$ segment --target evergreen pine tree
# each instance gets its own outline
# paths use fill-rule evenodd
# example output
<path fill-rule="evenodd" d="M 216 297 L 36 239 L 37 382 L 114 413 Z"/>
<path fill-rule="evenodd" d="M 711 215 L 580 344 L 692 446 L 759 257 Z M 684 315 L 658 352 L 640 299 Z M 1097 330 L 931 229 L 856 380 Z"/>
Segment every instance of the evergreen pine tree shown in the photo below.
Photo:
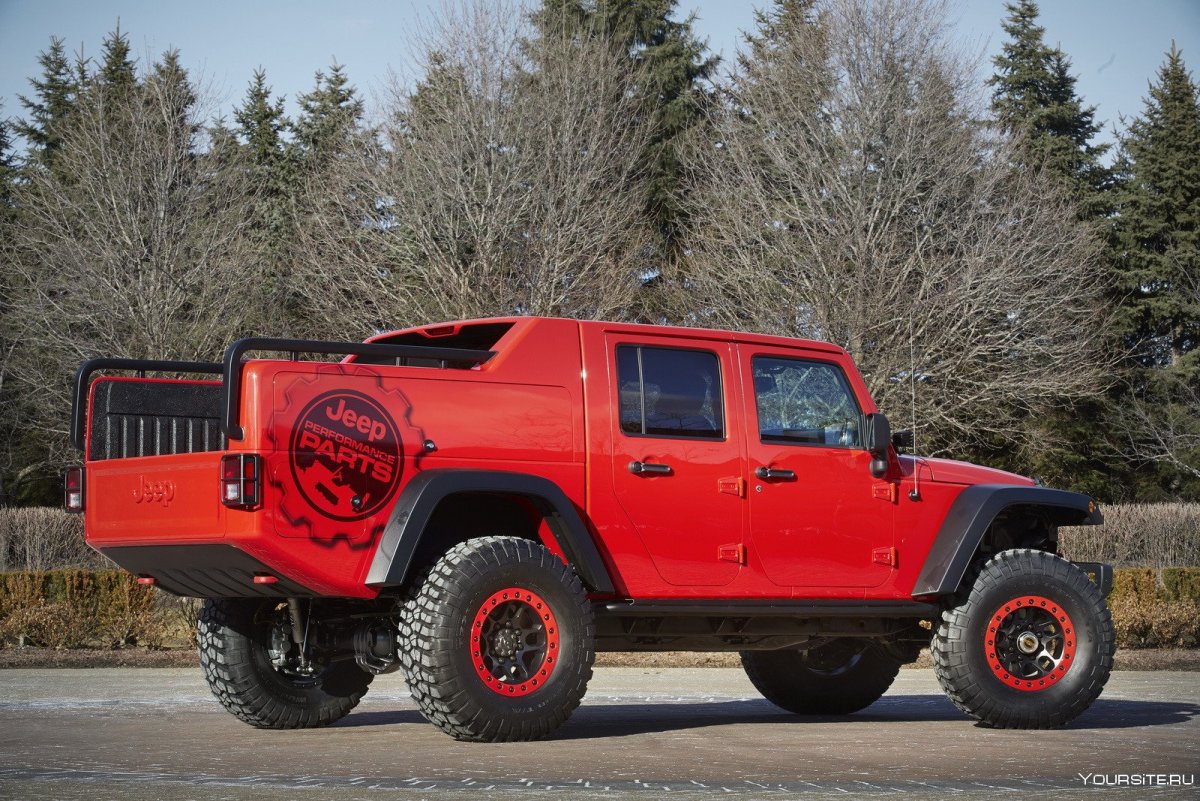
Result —
<path fill-rule="evenodd" d="M 151 93 L 169 106 L 149 111 L 163 116 L 164 121 L 168 118 L 178 127 L 180 134 L 191 138 L 199 132 L 200 126 L 194 122 L 192 113 L 197 97 L 186 70 L 182 65 L 177 50 L 169 50 L 155 63 L 146 79 L 148 84 L 154 84 L 158 91 Z"/>
<path fill-rule="evenodd" d="M 277 168 L 282 160 L 284 152 L 283 134 L 290 126 L 283 109 L 285 100 L 282 96 L 273 100 L 271 87 L 267 84 L 265 70 L 260 68 L 255 71 L 242 104 L 234 111 L 234 118 L 237 123 L 239 132 L 253 163 L 268 169 Z"/>
<path fill-rule="evenodd" d="M 126 90 L 135 86 L 137 82 L 135 60 L 131 58 L 131 49 L 127 34 L 121 31 L 119 21 L 116 28 L 105 37 L 102 47 L 102 55 L 100 67 L 94 78 L 101 86 L 116 90 Z"/>
<path fill-rule="evenodd" d="M 1197 86 L 1184 65 L 1181 52 L 1173 45 L 1155 83 L 1151 85 L 1142 115 L 1131 122 L 1122 142 L 1121 166 L 1128 178 L 1121 195 L 1116 237 L 1119 255 L 1118 272 L 1126 299 L 1123 305 L 1123 328 L 1140 366 L 1148 368 L 1167 368 L 1200 380 L 1200 357 L 1196 348 L 1200 340 L 1200 106 L 1197 99 Z"/>
<path fill-rule="evenodd" d="M 52 37 L 49 48 L 39 54 L 38 61 L 42 71 L 40 78 L 31 78 L 30 83 L 34 90 L 33 97 L 17 96 L 28 115 L 28 120 L 15 122 L 13 129 L 28 142 L 32 159 L 43 166 L 49 166 L 62 143 L 62 128 L 73 106 L 78 86 L 77 78 L 68 59 L 62 38 Z"/>
<path fill-rule="evenodd" d="M 1045 29 L 1038 24 L 1039 8 L 1034 0 L 1017 0 L 1005 4 L 1008 15 L 1002 26 L 1008 38 L 993 61 L 995 72 L 988 82 L 993 91 L 991 108 L 997 125 L 1006 133 L 1025 137 L 1026 145 L 1020 169 L 1045 169 L 1060 179 L 1059 184 L 1075 202 L 1080 219 L 1105 221 L 1112 212 L 1114 175 L 1101 161 L 1109 146 L 1091 143 L 1101 126 L 1095 121 L 1095 107 L 1085 105 L 1076 90 L 1076 78 L 1071 74 L 1069 57 L 1061 50 L 1044 42 Z M 1109 499 L 1127 483 L 1124 477 L 1114 476 L 1115 467 L 1098 446 L 1110 433 L 1107 428 L 1110 412 L 1104 402 L 1093 400 L 1072 408 L 1065 408 L 1029 421 L 1030 439 L 1037 446 L 1014 455 L 1003 442 L 997 454 L 986 456 L 1015 470 L 1036 474 L 1056 485 L 1077 489 Z"/>
<path fill-rule="evenodd" d="M 1109 146 L 1091 144 L 1100 126 L 1095 120 L 1095 106 L 1085 106 L 1076 91 L 1076 79 L 1070 72 L 1070 61 L 1061 49 L 1048 47 L 1043 40 L 1045 29 L 1037 24 L 1038 6 L 1033 0 L 1005 3 L 1009 15 L 1002 27 L 1009 38 L 993 61 L 997 72 L 987 82 L 993 87 L 992 110 L 1000 127 L 1007 132 L 1028 136 L 1029 165 L 1043 166 L 1062 177 L 1068 190 L 1081 206 L 1081 217 L 1101 218 L 1109 211 L 1104 193 L 1111 177 L 1100 161 Z"/>
<path fill-rule="evenodd" d="M 295 146 L 299 152 L 301 162 L 309 169 L 314 169 L 345 150 L 362 121 L 365 106 L 344 71 L 344 65 L 333 63 L 327 75 L 321 71 L 316 72 L 314 89 L 299 98 L 301 112 L 295 124 Z"/>
<path fill-rule="evenodd" d="M 14 194 L 18 172 L 9 132 L 9 124 L 5 118 L 0 117 L 0 226 L 11 221 L 16 217 Z"/>
<path fill-rule="evenodd" d="M 795 95 L 815 116 L 821 114 L 820 98 L 829 91 L 834 76 L 826 70 L 816 69 L 817 61 L 828 57 L 815 0 L 776 0 L 772 8 L 755 10 L 755 29 L 744 35 L 745 47 L 738 52 L 738 69 L 729 91 L 733 105 L 746 118 L 753 117 L 753 109 L 763 95 L 779 91 L 782 86 Z M 799 71 L 803 71 L 803 79 L 799 79 Z"/>
<path fill-rule="evenodd" d="M 287 238 L 296 188 L 294 167 L 283 136 L 292 126 L 284 111 L 284 97 L 274 98 L 264 70 L 260 68 L 254 74 L 242 103 L 234 112 L 238 135 L 242 142 L 243 153 L 259 193 L 256 209 L 263 243 L 270 254 L 278 255 Z"/>
<path fill-rule="evenodd" d="M 707 92 L 703 84 L 715 71 L 719 58 L 707 53 L 707 43 L 697 38 L 694 31 L 695 13 L 680 21 L 673 19 L 678 0 L 546 0 L 534 16 L 535 25 L 542 35 L 583 30 L 600 31 L 627 53 L 641 80 L 640 93 L 653 113 L 654 133 L 644 155 L 646 178 L 649 185 L 648 214 L 669 244 L 673 244 L 686 213 L 686 202 L 681 196 L 679 150 L 684 134 L 703 119 Z"/>

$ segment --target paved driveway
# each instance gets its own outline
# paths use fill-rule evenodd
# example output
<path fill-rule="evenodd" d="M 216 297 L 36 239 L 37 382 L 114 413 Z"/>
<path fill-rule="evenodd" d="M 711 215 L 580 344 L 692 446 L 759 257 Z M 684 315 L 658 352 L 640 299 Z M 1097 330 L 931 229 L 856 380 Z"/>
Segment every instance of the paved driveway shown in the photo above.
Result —
<path fill-rule="evenodd" d="M 1093 795 L 1078 774 L 1096 774 L 1113 783 L 1122 774 L 1200 774 L 1200 672 L 1118 672 L 1097 704 L 1067 729 L 1048 732 L 993 731 L 973 726 L 943 697 L 929 670 L 903 670 L 890 692 L 864 713 L 844 718 L 803 719 L 782 712 L 758 697 L 740 670 L 600 668 L 581 707 L 568 724 L 545 743 L 459 744 L 424 722 L 409 699 L 400 676 L 379 677 L 359 709 L 332 729 L 285 732 L 256 731 L 224 712 L 210 696 L 198 670 L 0 670 L 0 797 L 19 799 L 299 799 L 303 801 L 450 798 L 787 798 L 813 799 L 899 796 L 908 799 Z M 1200 798 L 1195 787 L 1101 791 L 1101 795 L 1143 798 Z"/>

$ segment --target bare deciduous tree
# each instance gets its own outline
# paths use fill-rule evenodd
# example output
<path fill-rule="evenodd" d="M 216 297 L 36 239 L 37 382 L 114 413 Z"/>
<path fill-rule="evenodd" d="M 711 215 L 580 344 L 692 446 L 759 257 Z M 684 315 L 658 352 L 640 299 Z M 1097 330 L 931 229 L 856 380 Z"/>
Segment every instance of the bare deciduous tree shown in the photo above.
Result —
<path fill-rule="evenodd" d="M 56 169 L 36 171 L 19 191 L 24 223 L 15 231 L 10 253 L 18 279 L 12 302 L 16 341 L 12 371 L 38 401 L 39 420 L 30 421 L 59 436 L 52 444 L 61 446 L 67 428 L 70 376 L 83 358 L 99 355 L 151 358 L 213 359 L 233 335 L 262 313 L 256 301 L 260 273 L 249 253 L 245 232 L 254 191 L 236 162 L 196 152 L 200 129 L 193 90 L 182 74 L 159 66 L 135 86 L 113 88 L 96 81 L 82 92 L 68 124 Z"/>
<path fill-rule="evenodd" d="M 639 285 L 639 246 L 647 240 L 643 227 L 644 184 L 635 179 L 646 132 L 628 62 L 598 35 L 533 31 L 522 8 L 513 4 L 468 2 L 443 10 L 439 28 L 419 43 L 424 79 L 415 89 L 395 87 L 382 130 L 313 183 L 298 238 L 304 290 L 316 324 L 341 336 L 426 321 L 503 314 L 622 317 Z"/>
<path fill-rule="evenodd" d="M 683 287 L 677 295 L 675 316 L 691 324 L 723 326 L 831 340 L 849 349 L 882 407 L 907 419 L 911 379 L 917 379 L 923 450 L 938 450 L 989 435 L 1011 440 L 1023 432 L 1021 416 L 1100 392 L 1108 379 L 1098 338 L 1102 323 L 1097 243 L 1059 194 L 1038 174 L 1012 169 L 1015 143 L 990 137 L 980 128 L 972 65 L 947 46 L 943 4 L 934 0 L 827 0 L 807 18 L 784 12 L 742 59 L 716 120 L 719 142 L 698 142 L 687 163 L 701 201 L 692 223 Z"/>

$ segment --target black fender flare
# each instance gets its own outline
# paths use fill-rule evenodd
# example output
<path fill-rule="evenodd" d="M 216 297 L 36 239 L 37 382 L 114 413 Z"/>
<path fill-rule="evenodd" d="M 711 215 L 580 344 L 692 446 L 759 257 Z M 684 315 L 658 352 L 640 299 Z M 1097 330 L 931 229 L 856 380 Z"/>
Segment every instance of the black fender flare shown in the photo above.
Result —
<path fill-rule="evenodd" d="M 1085 494 L 1039 487 L 987 484 L 969 486 L 961 492 L 948 510 L 912 591 L 913 596 L 948 594 L 956 591 L 988 528 L 999 513 L 1010 507 L 1027 507 L 1041 509 L 1055 525 L 1099 525 L 1104 521 L 1095 500 Z"/>
<path fill-rule="evenodd" d="M 376 588 L 401 587 L 409 576 L 412 558 L 429 521 L 441 501 L 450 496 L 461 493 L 489 493 L 521 496 L 532 503 L 545 518 L 568 563 L 577 573 L 587 589 L 594 593 L 611 594 L 616 591 L 600 553 L 577 510 L 565 493 L 553 482 L 543 477 L 511 472 L 447 468 L 425 470 L 410 480 L 394 504 L 391 514 L 378 543 L 365 583 Z"/>

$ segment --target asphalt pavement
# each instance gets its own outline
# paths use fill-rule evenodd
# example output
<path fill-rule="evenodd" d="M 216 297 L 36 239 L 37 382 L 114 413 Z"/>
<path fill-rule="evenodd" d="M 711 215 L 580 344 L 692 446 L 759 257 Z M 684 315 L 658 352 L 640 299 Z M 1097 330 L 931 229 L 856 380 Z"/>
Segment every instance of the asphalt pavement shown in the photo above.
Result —
<path fill-rule="evenodd" d="M 549 740 L 535 743 L 471 744 L 455 742 L 422 719 L 398 674 L 378 678 L 358 710 L 329 730 L 256 731 L 225 712 L 210 695 L 198 669 L 0 670 L 0 798 L 39 801 L 43 799 L 164 799 L 296 799 L 306 801 L 448 798 L 690 799 L 695 798 L 829 799 L 900 797 L 900 801 L 941 798 L 1012 797 L 1200 798 L 1200 672 L 1117 672 L 1094 707 L 1065 729 L 1042 732 L 988 730 L 974 725 L 949 703 L 928 670 L 903 670 L 891 690 L 868 710 L 848 717 L 807 719 L 784 713 L 759 697 L 739 669 L 598 668 L 581 709 Z"/>

